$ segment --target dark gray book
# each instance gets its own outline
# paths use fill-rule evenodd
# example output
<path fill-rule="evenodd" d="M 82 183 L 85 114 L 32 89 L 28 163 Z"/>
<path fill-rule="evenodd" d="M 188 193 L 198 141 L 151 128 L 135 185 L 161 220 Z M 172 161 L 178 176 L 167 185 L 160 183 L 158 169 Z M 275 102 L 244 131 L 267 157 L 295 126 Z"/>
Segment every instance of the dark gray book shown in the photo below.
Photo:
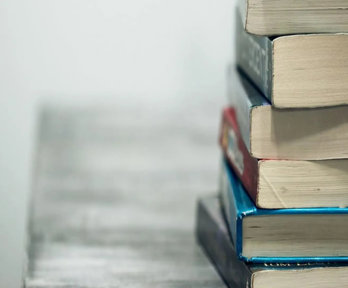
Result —
<path fill-rule="evenodd" d="M 258 36 L 247 33 L 244 29 L 240 15 L 237 10 L 236 17 L 236 62 L 274 106 L 280 108 L 307 108 L 333 106 L 348 104 L 348 84 L 346 80 L 348 73 L 348 48 L 348 34 L 313 34 L 297 35 L 274 37 Z"/>
<path fill-rule="evenodd" d="M 213 196 L 203 198 L 198 201 L 196 224 L 196 234 L 197 240 L 210 259 L 221 276 L 229 287 L 238 288 L 256 288 L 273 287 L 292 288 L 297 286 L 306 287 L 327 288 L 344 287 L 348 280 L 348 267 L 344 264 L 338 265 L 334 263 L 330 264 L 321 263 L 291 264 L 252 264 L 243 262 L 238 259 L 233 243 L 230 238 L 225 220 L 223 216 L 218 197 Z"/>
<path fill-rule="evenodd" d="M 272 106 L 262 94 L 244 74 L 236 69 L 234 65 L 231 65 L 228 70 L 228 94 L 229 106 L 235 109 L 236 113 L 236 118 L 242 138 L 248 150 L 253 157 L 260 159 L 303 160 L 315 160 L 344 159 L 348 158 L 348 106 L 340 106 L 312 109 L 278 109 Z"/>

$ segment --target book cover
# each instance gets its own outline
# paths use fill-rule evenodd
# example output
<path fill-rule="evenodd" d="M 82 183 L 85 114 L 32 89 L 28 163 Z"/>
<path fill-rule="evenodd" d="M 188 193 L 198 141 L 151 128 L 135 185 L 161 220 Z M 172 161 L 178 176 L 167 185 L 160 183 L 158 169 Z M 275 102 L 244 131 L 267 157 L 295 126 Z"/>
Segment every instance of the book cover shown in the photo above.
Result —
<path fill-rule="evenodd" d="M 232 65 L 227 66 L 227 81 L 228 85 L 227 94 L 228 102 L 230 107 L 234 108 L 236 115 L 236 120 L 243 140 L 249 152 L 250 152 L 251 148 L 250 130 L 251 126 L 251 114 L 252 110 L 256 107 L 260 107 L 265 106 L 271 107 L 271 103 L 262 95 L 250 81 L 246 76 L 244 72 Z"/>
<path fill-rule="evenodd" d="M 229 226 L 232 239 L 236 249 L 239 258 L 244 261 L 258 263 L 296 263 L 319 262 L 341 262 L 348 261 L 348 256 L 330 256 L 308 257 L 250 257 L 252 258 L 246 257 L 243 253 L 243 221 L 246 217 L 253 216 L 295 215 L 322 215 L 333 214 L 335 215 L 348 214 L 348 208 L 303 208 L 281 209 L 268 210 L 257 208 L 249 196 L 233 171 L 230 167 L 226 159 L 223 159 L 222 164 L 222 169 L 220 177 L 220 189 L 223 206 Z"/>
<path fill-rule="evenodd" d="M 244 29 L 240 13 L 236 12 L 236 22 L 235 47 L 237 64 L 248 76 L 261 91 L 268 100 L 272 103 L 272 85 L 273 77 L 272 73 L 273 51 L 273 46 L 272 41 L 269 37 L 263 36 L 258 36 L 247 33 Z"/>
<path fill-rule="evenodd" d="M 220 203 L 217 196 L 209 196 L 198 201 L 196 216 L 196 238 L 198 242 L 203 248 L 215 266 L 217 270 L 229 287 L 249 287 L 252 272 L 247 264 L 239 260 L 233 245 L 229 236 L 226 224 L 223 218 Z"/>
<path fill-rule="evenodd" d="M 258 185 L 258 177 L 259 173 L 258 164 L 258 159 L 252 157 L 249 152 L 242 138 L 238 125 L 236 117 L 236 113 L 235 109 L 231 108 L 225 108 L 223 111 L 219 142 L 225 156 L 233 168 L 235 173 L 236 173 L 243 184 L 246 190 L 255 203 L 257 203 Z"/>

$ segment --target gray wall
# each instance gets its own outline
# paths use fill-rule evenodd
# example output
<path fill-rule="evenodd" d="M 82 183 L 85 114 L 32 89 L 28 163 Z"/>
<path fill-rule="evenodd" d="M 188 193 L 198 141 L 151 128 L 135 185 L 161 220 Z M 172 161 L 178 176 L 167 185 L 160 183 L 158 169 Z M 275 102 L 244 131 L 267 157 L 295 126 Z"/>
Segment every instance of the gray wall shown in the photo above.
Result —
<path fill-rule="evenodd" d="M 165 101 L 169 105 L 199 97 L 210 98 L 223 97 L 225 88 L 225 67 L 232 54 L 233 1 L 227 0 L 44 0 L 2 0 L 0 6 L 0 208 L 0 287 L 19 287 L 22 260 L 27 208 L 32 170 L 33 149 L 35 145 L 35 126 L 38 103 L 52 101 L 80 105 L 88 103 L 130 102 L 137 103 Z"/>

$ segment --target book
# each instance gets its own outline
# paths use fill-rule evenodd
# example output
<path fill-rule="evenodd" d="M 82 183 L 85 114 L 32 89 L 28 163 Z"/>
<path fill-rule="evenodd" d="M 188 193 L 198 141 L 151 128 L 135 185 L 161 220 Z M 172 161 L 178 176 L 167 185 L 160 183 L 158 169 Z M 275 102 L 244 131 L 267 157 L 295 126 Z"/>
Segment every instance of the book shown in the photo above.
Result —
<path fill-rule="evenodd" d="M 223 207 L 230 229 L 231 236 L 238 255 L 241 260 L 248 262 L 263 263 L 296 263 L 319 262 L 341 262 L 348 261 L 348 208 L 301 208 L 268 210 L 256 207 L 225 159 L 222 162 L 222 170 L 220 176 L 220 190 Z"/>
<path fill-rule="evenodd" d="M 231 239 L 225 222 L 222 214 L 218 197 L 214 196 L 209 196 L 199 200 L 197 207 L 196 220 L 196 237 L 198 242 L 214 265 L 216 269 L 226 283 L 228 287 L 239 288 L 256 288 L 273 287 L 292 288 L 297 286 L 306 287 L 326 288 L 345 287 L 348 280 L 348 268 L 346 263 L 336 264 L 338 263 L 304 263 L 282 264 L 262 263 L 258 264 L 250 263 L 246 263 L 238 259 L 236 251 Z"/>
<path fill-rule="evenodd" d="M 226 158 L 257 207 L 267 209 L 295 208 L 314 207 L 348 207 L 348 159 L 311 161 L 258 159 L 251 156 L 243 140 L 237 123 L 236 112 L 233 108 L 225 108 L 223 111 L 220 133 L 220 144 Z"/>
<path fill-rule="evenodd" d="M 262 91 L 275 108 L 307 108 L 333 106 L 348 104 L 348 64 L 348 34 L 307 34 L 273 37 L 251 35 L 244 30 L 239 13 L 236 13 L 236 57 L 237 63 L 258 88 Z"/>
<path fill-rule="evenodd" d="M 228 69 L 227 75 L 228 79 L 228 93 L 229 105 L 236 110 L 236 116 L 242 138 L 249 152 L 254 158 L 263 159 L 304 160 L 319 160 L 348 158 L 348 106 L 340 106 L 311 109 L 277 109 L 271 106 L 270 102 L 265 98 L 261 94 L 244 74 L 232 65 Z"/>
<path fill-rule="evenodd" d="M 283 0 L 239 0 L 238 4 L 243 20 L 244 26 L 247 32 L 260 35 L 277 35 L 292 34 L 315 33 L 325 33 L 348 32 L 348 2 L 345 0 L 311 0 L 303 1 L 299 0 L 295 1 Z"/>

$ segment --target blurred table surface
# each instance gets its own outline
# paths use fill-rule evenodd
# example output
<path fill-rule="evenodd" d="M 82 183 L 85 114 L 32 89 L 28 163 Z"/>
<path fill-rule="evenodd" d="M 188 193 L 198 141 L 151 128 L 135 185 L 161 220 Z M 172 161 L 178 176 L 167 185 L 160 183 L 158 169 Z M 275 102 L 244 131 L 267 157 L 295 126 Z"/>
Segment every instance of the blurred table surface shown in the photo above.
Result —
<path fill-rule="evenodd" d="M 190 104 L 177 107 L 158 107 L 150 105 L 146 107 L 110 107 L 106 108 L 96 107 L 77 108 L 61 107 L 45 107 L 41 112 L 35 164 L 34 191 L 31 203 L 31 214 L 28 250 L 28 262 L 24 286 L 29 288 L 47 287 L 186 287 L 225 287 L 211 264 L 195 241 L 194 232 L 196 199 L 202 195 L 216 193 L 219 158 L 217 140 L 219 121 L 219 108 L 206 101 L 198 105 Z"/>

